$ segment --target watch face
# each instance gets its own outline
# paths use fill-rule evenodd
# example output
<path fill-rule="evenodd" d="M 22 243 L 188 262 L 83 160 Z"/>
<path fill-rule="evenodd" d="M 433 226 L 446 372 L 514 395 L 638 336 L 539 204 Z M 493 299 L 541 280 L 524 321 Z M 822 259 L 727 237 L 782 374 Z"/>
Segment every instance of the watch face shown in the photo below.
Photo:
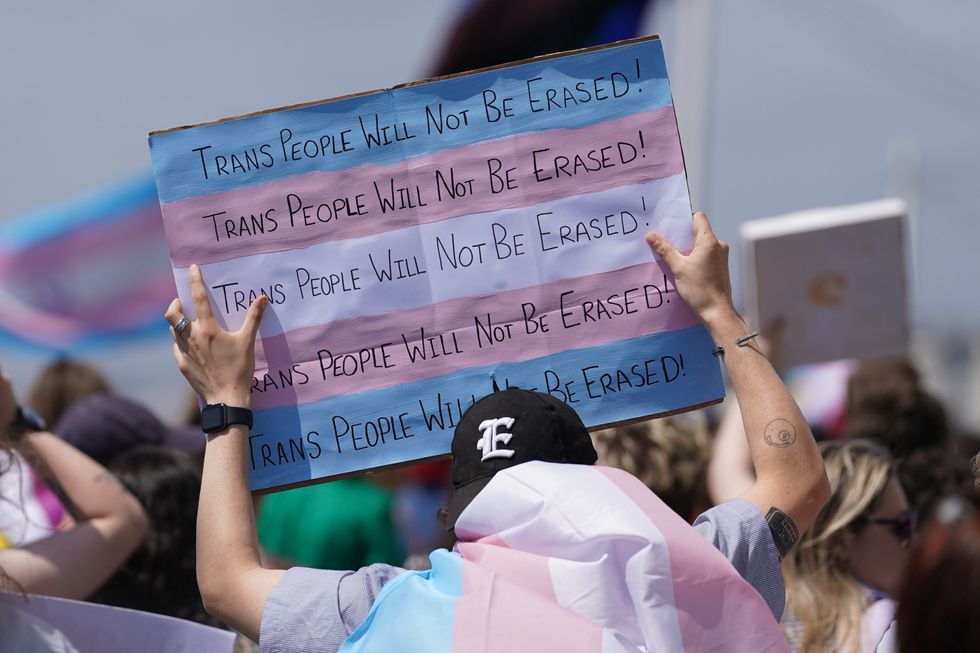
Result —
<path fill-rule="evenodd" d="M 224 406 L 220 404 L 208 405 L 203 409 L 201 415 L 201 427 L 204 432 L 211 432 L 222 429 L 225 425 L 225 421 Z"/>

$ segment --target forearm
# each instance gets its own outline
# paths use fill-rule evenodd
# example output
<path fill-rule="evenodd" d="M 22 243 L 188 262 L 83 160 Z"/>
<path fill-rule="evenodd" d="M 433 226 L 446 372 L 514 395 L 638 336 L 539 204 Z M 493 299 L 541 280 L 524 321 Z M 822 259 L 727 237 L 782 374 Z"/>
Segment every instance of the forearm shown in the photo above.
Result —
<path fill-rule="evenodd" d="M 78 521 L 71 528 L 22 548 L 3 552 L 1 567 L 28 592 L 74 598 L 85 598 L 102 584 L 123 563 L 139 544 L 148 526 L 146 517 L 138 502 L 109 472 L 89 458 L 55 436 L 47 433 L 34 433 L 28 442 L 54 479 L 60 483 L 75 507 Z"/>
<path fill-rule="evenodd" d="M 732 308 L 706 319 L 705 323 L 715 343 L 725 348 L 724 363 L 740 407 L 741 416 L 756 475 L 756 483 L 744 494 L 765 514 L 775 507 L 789 516 L 801 533 L 810 526 L 827 498 L 828 487 L 821 456 L 806 421 L 793 398 L 770 364 L 756 340 L 743 347 L 737 346 L 736 340 L 750 332 L 750 328 Z"/>
<path fill-rule="evenodd" d="M 249 493 L 246 460 L 249 430 L 237 424 L 220 433 L 212 435 L 206 449 L 198 514 L 197 559 L 198 582 L 206 607 L 210 612 L 256 641 L 266 596 L 281 576 L 281 572 L 262 570 L 256 531 L 253 504 Z M 248 405 L 238 400 L 235 405 Z"/>
<path fill-rule="evenodd" d="M 719 504 L 740 496 L 754 484 L 755 478 L 750 452 L 740 414 L 738 400 L 734 397 L 727 397 L 725 404 L 725 409 L 712 445 L 712 451 L 707 476 L 709 494 L 713 504 Z"/>
<path fill-rule="evenodd" d="M 146 529 L 146 518 L 139 503 L 110 472 L 90 458 L 51 433 L 40 432 L 31 434 L 28 438 L 29 445 L 40 459 L 46 470 L 60 485 L 72 503 L 76 513 L 74 517 L 80 522 L 104 518 L 115 519 L 129 523 L 138 534 L 137 541 Z"/>
<path fill-rule="evenodd" d="M 244 425 L 233 425 L 224 431 L 210 436 L 205 453 L 198 513 L 197 560 L 199 583 L 205 596 L 222 594 L 221 585 L 234 574 L 260 565 L 254 513 L 249 491 L 245 456 L 249 431 Z"/>
<path fill-rule="evenodd" d="M 198 514 L 197 549 L 197 569 L 198 581 L 206 609 L 253 640 L 257 640 L 266 597 L 282 576 L 282 571 L 261 568 L 253 507 L 249 493 L 246 460 L 249 430 L 242 426 L 233 426 L 211 435 L 206 449 Z M 214 317 L 200 268 L 192 264 L 188 277 L 197 318 L 187 324 L 179 298 L 172 301 L 165 314 L 175 340 L 173 351 L 178 367 L 196 392 L 210 404 L 220 403 L 243 408 L 250 407 L 250 387 L 254 370 L 254 346 L 262 314 L 268 298 L 263 295 L 251 302 L 241 329 L 232 333 L 223 329 Z M 172 325 L 182 325 L 179 333 Z"/>

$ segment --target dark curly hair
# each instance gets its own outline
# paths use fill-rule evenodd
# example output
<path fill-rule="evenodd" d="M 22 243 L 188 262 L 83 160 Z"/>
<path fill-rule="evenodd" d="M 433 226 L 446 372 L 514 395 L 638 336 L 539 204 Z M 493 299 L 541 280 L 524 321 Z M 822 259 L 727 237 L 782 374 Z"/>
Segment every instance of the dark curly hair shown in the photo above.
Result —
<path fill-rule="evenodd" d="M 923 519 L 928 519 L 937 501 L 956 487 L 958 475 L 951 431 L 945 410 L 941 402 L 924 388 L 917 369 L 906 360 L 887 360 L 862 363 L 849 379 L 847 388 L 846 435 L 853 439 L 871 439 L 885 445 L 897 460 L 897 474 L 912 507 Z"/>
<path fill-rule="evenodd" d="M 113 460 L 109 468 L 134 496 L 140 501 L 150 520 L 150 530 L 140 547 L 118 571 L 91 597 L 92 601 L 171 616 L 211 625 L 221 625 L 204 610 L 196 579 L 195 548 L 195 532 L 200 484 L 200 470 L 191 457 L 185 453 L 152 446 L 141 446 L 128 451 Z"/>
<path fill-rule="evenodd" d="M 950 439 L 950 429 L 945 410 L 940 401 L 923 387 L 918 372 L 907 360 L 888 360 L 862 363 L 848 380 L 846 416 L 848 436 L 855 439 L 874 439 L 887 446 L 893 455 L 901 457 L 926 448 L 946 446 Z"/>

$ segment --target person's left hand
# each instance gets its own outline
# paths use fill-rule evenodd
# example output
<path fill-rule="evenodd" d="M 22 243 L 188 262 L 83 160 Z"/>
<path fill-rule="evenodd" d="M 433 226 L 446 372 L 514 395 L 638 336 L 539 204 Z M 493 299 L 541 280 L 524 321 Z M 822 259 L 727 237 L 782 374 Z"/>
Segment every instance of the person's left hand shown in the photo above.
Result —
<path fill-rule="evenodd" d="M 208 404 L 219 403 L 242 407 L 250 407 L 250 389 L 254 367 L 254 345 L 262 315 L 268 300 L 263 294 L 249 305 L 242 328 L 235 332 L 228 332 L 220 326 L 214 316 L 200 269 L 197 265 L 192 265 L 189 272 L 189 280 L 196 317 L 179 335 L 172 328 L 184 317 L 180 300 L 173 299 L 165 314 L 175 341 L 173 349 L 178 367 L 193 388 Z"/>

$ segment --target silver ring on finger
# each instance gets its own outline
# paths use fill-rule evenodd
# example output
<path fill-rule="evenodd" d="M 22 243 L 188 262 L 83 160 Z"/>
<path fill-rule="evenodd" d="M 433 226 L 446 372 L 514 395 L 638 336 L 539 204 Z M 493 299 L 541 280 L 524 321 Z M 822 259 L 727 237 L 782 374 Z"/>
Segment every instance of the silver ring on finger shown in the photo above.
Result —
<path fill-rule="evenodd" d="M 182 317 L 173 327 L 175 335 L 180 336 L 182 335 L 183 331 L 185 331 L 190 324 L 190 321 L 186 317 Z"/>

